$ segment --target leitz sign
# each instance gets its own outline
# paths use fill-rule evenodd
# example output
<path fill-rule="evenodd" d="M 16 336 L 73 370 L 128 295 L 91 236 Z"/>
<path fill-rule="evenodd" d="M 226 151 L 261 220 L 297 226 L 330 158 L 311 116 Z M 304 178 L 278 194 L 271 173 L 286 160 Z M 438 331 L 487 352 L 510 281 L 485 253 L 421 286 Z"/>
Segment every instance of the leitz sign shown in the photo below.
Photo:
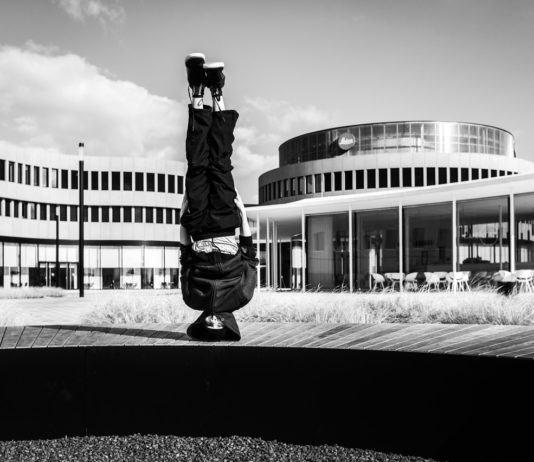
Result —
<path fill-rule="evenodd" d="M 354 135 L 348 132 L 341 134 L 338 139 L 338 144 L 339 148 L 346 151 L 352 148 L 356 143 L 356 139 Z"/>

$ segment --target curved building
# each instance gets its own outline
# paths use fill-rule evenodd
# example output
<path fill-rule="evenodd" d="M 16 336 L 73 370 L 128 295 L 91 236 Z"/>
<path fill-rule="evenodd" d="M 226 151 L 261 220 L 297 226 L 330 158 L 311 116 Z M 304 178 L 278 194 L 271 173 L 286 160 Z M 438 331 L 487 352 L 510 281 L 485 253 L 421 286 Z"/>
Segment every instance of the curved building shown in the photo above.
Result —
<path fill-rule="evenodd" d="M 467 271 L 472 277 L 484 277 L 498 270 L 534 269 L 534 163 L 517 157 L 512 133 L 496 127 L 472 123 L 428 121 L 403 121 L 347 126 L 309 133 L 287 140 L 279 147 L 279 167 L 262 174 L 259 179 L 259 205 L 248 212 L 256 218 L 259 238 L 270 243 L 263 254 L 264 272 L 262 283 L 274 287 L 344 289 L 352 291 L 371 287 L 374 273 L 410 273 Z"/>
<path fill-rule="evenodd" d="M 179 208 L 182 202 L 185 168 L 183 162 L 137 158 L 102 157 L 86 156 L 84 160 L 84 208 L 83 212 L 85 245 L 84 256 L 84 283 L 86 288 L 157 288 L 178 286 L 179 252 Z M 79 185 L 77 156 L 63 155 L 36 156 L 31 154 L 13 154 L 2 152 L 0 158 L 0 286 L 8 287 L 31 286 L 59 286 L 69 289 L 78 289 Z"/>

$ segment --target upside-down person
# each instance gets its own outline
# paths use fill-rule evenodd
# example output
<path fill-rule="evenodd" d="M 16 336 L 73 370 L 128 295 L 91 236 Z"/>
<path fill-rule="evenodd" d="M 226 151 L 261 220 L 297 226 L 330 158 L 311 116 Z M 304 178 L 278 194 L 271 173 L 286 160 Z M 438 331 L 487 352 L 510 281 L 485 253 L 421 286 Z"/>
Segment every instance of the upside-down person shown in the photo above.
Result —
<path fill-rule="evenodd" d="M 239 114 L 234 110 L 226 110 L 222 94 L 225 80 L 223 63 L 205 63 L 205 56 L 200 53 L 192 53 L 185 58 L 188 81 L 192 94 L 189 115 L 186 143 L 187 170 L 183 203 L 180 213 L 181 281 L 183 299 L 188 306 L 203 313 L 186 331 L 190 337 L 203 340 L 240 340 L 240 330 L 232 313 L 247 304 L 252 298 L 257 281 L 257 260 L 244 205 L 234 186 L 231 161 L 233 133 Z M 211 90 L 213 108 L 203 104 L 204 88 Z M 236 228 L 240 228 L 239 243 L 235 237 Z"/>

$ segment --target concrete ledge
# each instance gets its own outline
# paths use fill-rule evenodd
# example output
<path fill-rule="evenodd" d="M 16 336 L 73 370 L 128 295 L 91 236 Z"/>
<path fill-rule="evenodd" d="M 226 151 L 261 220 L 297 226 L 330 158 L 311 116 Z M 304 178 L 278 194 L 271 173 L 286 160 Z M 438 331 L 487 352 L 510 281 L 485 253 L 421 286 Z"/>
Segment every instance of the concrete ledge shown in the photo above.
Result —
<path fill-rule="evenodd" d="M 182 327 L 154 329 L 152 345 L 113 344 L 51 347 L 60 332 L 89 332 L 66 325 L 48 341 L 48 347 L 5 348 L 0 350 L 0 439 L 53 438 L 68 435 L 83 435 L 147 433 L 190 435 L 246 435 L 304 444 L 333 444 L 424 456 L 447 460 L 508 460 L 529 458 L 531 451 L 529 418 L 534 408 L 531 397 L 534 374 L 534 361 L 509 357 L 368 349 L 288 346 L 252 346 L 252 341 L 228 345 L 191 343 L 180 337 Z M 329 344 L 340 341 L 340 333 L 348 330 L 365 332 L 346 325 L 328 327 L 307 342 Z M 399 331 L 383 326 L 383 336 L 400 335 Z M 246 330 L 256 328 L 258 343 L 264 326 L 250 324 Z M 17 339 L 28 345 L 24 328 Z M 285 325 L 286 340 L 292 330 Z M 285 336 L 273 336 L 280 343 Z"/>

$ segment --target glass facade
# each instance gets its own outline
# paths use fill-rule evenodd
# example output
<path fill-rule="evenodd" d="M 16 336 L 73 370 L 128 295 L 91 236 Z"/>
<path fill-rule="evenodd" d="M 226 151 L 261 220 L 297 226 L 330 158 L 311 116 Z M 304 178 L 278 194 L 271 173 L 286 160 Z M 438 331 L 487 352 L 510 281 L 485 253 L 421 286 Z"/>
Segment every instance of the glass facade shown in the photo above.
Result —
<path fill-rule="evenodd" d="M 338 148 L 337 141 L 341 134 L 349 133 L 355 137 L 355 145 L 348 151 L 353 155 L 369 153 L 400 152 L 457 152 L 490 154 L 514 157 L 514 145 L 513 136 L 507 131 L 494 127 L 476 124 L 449 122 L 415 121 L 351 126 L 317 132 L 300 136 L 289 140 L 282 144 L 279 149 L 279 166 L 327 158 L 346 152 Z"/>
<path fill-rule="evenodd" d="M 516 237 L 515 261 L 516 269 L 534 269 L 534 193 L 524 194 L 516 195 L 514 199 L 515 205 L 515 239 Z"/>
<path fill-rule="evenodd" d="M 508 197 L 498 197 L 463 201 L 459 201 L 457 205 L 458 222 L 457 246 L 459 270 L 476 272 L 487 271 L 509 270 L 509 230 Z"/>
<path fill-rule="evenodd" d="M 348 289 L 349 283 L 349 233 L 348 212 L 339 214 L 308 216 L 306 225 L 307 239 L 307 285 L 324 289 Z"/>
<path fill-rule="evenodd" d="M 365 290 L 372 287 L 371 273 L 399 272 L 399 228 L 398 209 L 384 209 L 379 211 L 353 212 L 353 228 L 354 232 L 353 241 L 353 279 L 355 288 Z"/>

